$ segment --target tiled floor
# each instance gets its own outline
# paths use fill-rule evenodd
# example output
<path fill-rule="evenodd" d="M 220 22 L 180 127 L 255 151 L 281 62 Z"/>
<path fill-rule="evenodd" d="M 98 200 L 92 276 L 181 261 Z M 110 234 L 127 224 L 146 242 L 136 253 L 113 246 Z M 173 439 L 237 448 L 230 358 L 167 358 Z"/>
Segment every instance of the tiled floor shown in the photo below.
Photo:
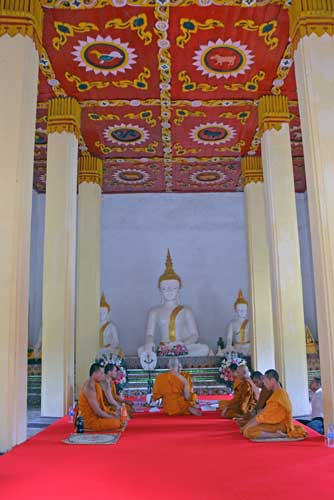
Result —
<path fill-rule="evenodd" d="M 40 409 L 28 409 L 28 422 L 27 437 L 29 438 L 33 436 L 44 429 L 57 420 L 57 418 L 47 417 L 41 417 L 40 413 Z"/>

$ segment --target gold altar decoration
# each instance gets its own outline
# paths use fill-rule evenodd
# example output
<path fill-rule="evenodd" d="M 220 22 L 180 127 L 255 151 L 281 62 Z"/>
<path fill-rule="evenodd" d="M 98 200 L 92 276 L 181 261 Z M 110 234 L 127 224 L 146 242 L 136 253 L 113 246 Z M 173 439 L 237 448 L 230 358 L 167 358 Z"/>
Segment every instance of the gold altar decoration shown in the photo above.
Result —
<path fill-rule="evenodd" d="M 258 113 L 259 127 L 261 135 L 266 131 L 271 129 L 280 130 L 282 123 L 288 123 L 290 115 L 288 105 L 288 98 L 285 96 L 264 96 L 260 98 L 258 108 Z"/>
<path fill-rule="evenodd" d="M 103 173 L 103 164 L 102 160 L 96 157 L 88 156 L 86 157 L 80 157 L 78 163 L 78 185 L 84 182 L 97 184 L 102 187 Z"/>
<path fill-rule="evenodd" d="M 307 354 L 317 354 L 318 351 L 316 342 L 315 341 L 311 331 L 307 324 L 306 326 L 305 324 L 306 345 L 306 350 Z"/>
<path fill-rule="evenodd" d="M 162 281 L 169 280 L 176 280 L 180 283 L 180 287 L 182 287 L 182 283 L 181 279 L 175 272 L 173 266 L 173 264 L 169 249 L 168 248 L 165 268 L 165 272 L 159 277 L 158 286 L 159 288 L 160 286 Z"/>
<path fill-rule="evenodd" d="M 243 187 L 250 183 L 255 182 L 264 182 L 261 156 L 251 156 L 242 158 L 241 163 L 242 174 L 243 182 Z"/>
<path fill-rule="evenodd" d="M 42 43 L 43 21 L 43 11 L 39 2 L 35 0 L 0 0 L 0 37 L 5 34 L 7 34 L 12 37 L 20 34 L 24 36 L 29 36 L 34 42 L 38 50 Z"/>
<path fill-rule="evenodd" d="M 293 50 L 295 50 L 298 44 L 299 40 L 305 36 L 309 36 L 314 32 L 317 36 L 321 36 L 326 33 L 331 36 L 334 36 L 334 0 L 293 0 L 289 10 L 290 28 L 290 37 L 293 46 Z"/>
<path fill-rule="evenodd" d="M 81 111 L 79 103 L 75 98 L 67 97 L 66 98 L 58 97 L 49 100 L 48 113 L 47 133 L 51 133 L 58 132 L 58 133 L 65 132 L 73 133 L 79 141 L 80 133 L 80 125 Z"/>

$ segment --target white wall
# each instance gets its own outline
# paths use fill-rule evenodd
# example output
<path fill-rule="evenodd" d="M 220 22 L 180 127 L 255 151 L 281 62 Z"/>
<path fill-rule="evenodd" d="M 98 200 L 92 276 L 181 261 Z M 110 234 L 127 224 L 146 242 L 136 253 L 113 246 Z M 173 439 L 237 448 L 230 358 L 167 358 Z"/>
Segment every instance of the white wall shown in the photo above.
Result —
<path fill-rule="evenodd" d="M 43 269 L 44 221 L 45 195 L 39 195 L 33 190 L 32 207 L 31 242 L 30 247 L 30 281 L 29 304 L 29 347 L 34 347 L 38 340 L 42 319 L 42 291 Z"/>
<path fill-rule="evenodd" d="M 305 322 L 310 328 L 315 337 L 318 338 L 317 333 L 315 296 L 314 281 L 312 255 L 309 218 L 308 207 L 307 193 L 303 194 L 297 194 L 297 212 L 300 248 L 300 249 L 303 289 Z"/>
<path fill-rule="evenodd" d="M 215 348 L 216 340 L 225 330 L 226 324 L 232 315 L 234 301 L 240 287 L 247 293 L 248 287 L 246 241 L 243 201 L 243 193 L 229 194 L 187 194 L 183 195 L 171 194 L 157 194 L 129 196 L 104 196 L 102 207 L 102 287 L 111 303 L 113 317 L 120 330 L 122 345 L 126 353 L 135 353 L 138 346 L 144 342 L 147 310 L 160 302 L 157 286 L 158 275 L 163 274 L 167 248 L 171 251 L 175 270 L 183 279 L 182 301 L 193 308 L 199 327 L 201 340 Z"/>
<path fill-rule="evenodd" d="M 159 303 L 160 298 L 157 286 L 158 276 L 163 273 L 167 247 L 171 250 L 175 271 L 183 278 L 182 302 L 193 308 L 198 324 L 202 341 L 215 348 L 218 337 L 225 334 L 227 324 L 233 314 L 233 304 L 240 287 L 248 297 L 248 278 L 243 193 L 211 194 L 154 194 L 104 195 L 102 203 L 101 286 L 111 304 L 112 317 L 119 329 L 122 347 L 127 354 L 133 354 L 144 341 L 147 311 L 150 307 Z M 31 266 L 30 337 L 36 335 L 36 326 L 41 322 L 41 301 L 44 195 L 34 195 L 32 223 Z M 312 331 L 316 334 L 316 324 L 311 254 L 306 195 L 297 193 L 297 206 L 304 294 L 305 317 Z"/>

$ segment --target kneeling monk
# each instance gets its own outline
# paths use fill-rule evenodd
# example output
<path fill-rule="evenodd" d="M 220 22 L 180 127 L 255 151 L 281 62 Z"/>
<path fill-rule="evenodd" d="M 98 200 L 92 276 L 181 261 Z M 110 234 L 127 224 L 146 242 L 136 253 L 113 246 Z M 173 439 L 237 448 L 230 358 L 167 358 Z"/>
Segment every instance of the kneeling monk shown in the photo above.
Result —
<path fill-rule="evenodd" d="M 279 379 L 279 373 L 272 369 L 265 372 L 264 380 L 264 384 L 267 389 L 274 392 L 267 401 L 264 409 L 259 412 L 257 416 L 247 423 L 243 430 L 243 434 L 246 438 L 253 439 L 259 438 L 264 439 L 269 439 L 286 437 L 293 438 L 304 438 L 308 435 L 303 427 L 293 424 L 292 413 L 292 405 L 288 394 L 281 386 Z"/>
<path fill-rule="evenodd" d="M 153 389 L 153 394 L 152 399 L 157 400 L 162 398 L 164 412 L 168 415 L 177 415 L 192 414 L 197 416 L 201 415 L 201 411 L 194 407 L 195 402 L 191 400 L 191 395 L 187 379 L 179 373 L 179 362 L 176 358 L 169 361 L 169 371 L 165 373 L 159 374 L 156 378 Z"/>
<path fill-rule="evenodd" d="M 254 411 L 257 401 L 254 392 L 252 384 L 248 381 L 249 375 L 247 366 L 241 365 L 236 369 L 237 379 L 235 385 L 233 398 L 225 404 L 221 414 L 223 418 L 231 419 L 234 418 L 240 418 L 245 416 Z"/>
<path fill-rule="evenodd" d="M 94 431 L 118 431 L 123 429 L 120 419 L 115 417 L 104 403 L 103 392 L 100 383 L 104 377 L 103 369 L 99 364 L 95 363 L 90 367 L 90 377 L 84 384 L 79 395 L 78 406 L 78 410 L 83 417 L 85 430 Z"/>

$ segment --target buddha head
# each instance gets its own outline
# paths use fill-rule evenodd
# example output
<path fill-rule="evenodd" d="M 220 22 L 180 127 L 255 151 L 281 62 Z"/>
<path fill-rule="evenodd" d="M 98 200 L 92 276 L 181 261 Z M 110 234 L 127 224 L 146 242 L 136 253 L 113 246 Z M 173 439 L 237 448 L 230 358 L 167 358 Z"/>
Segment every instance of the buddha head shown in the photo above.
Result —
<path fill-rule="evenodd" d="M 159 278 L 158 284 L 161 294 L 163 303 L 170 302 L 179 301 L 179 291 L 182 285 L 181 279 L 175 272 L 173 268 L 173 264 L 169 250 L 168 249 L 167 254 L 165 271 Z"/>
<path fill-rule="evenodd" d="M 248 311 L 248 303 L 246 299 L 245 299 L 243 295 L 242 290 L 239 290 L 238 296 L 234 304 L 234 308 L 237 318 L 242 319 L 247 319 Z"/>
<path fill-rule="evenodd" d="M 100 321 L 102 324 L 106 322 L 108 319 L 108 318 L 110 311 L 110 306 L 107 302 L 104 293 L 103 293 L 100 300 Z"/>

